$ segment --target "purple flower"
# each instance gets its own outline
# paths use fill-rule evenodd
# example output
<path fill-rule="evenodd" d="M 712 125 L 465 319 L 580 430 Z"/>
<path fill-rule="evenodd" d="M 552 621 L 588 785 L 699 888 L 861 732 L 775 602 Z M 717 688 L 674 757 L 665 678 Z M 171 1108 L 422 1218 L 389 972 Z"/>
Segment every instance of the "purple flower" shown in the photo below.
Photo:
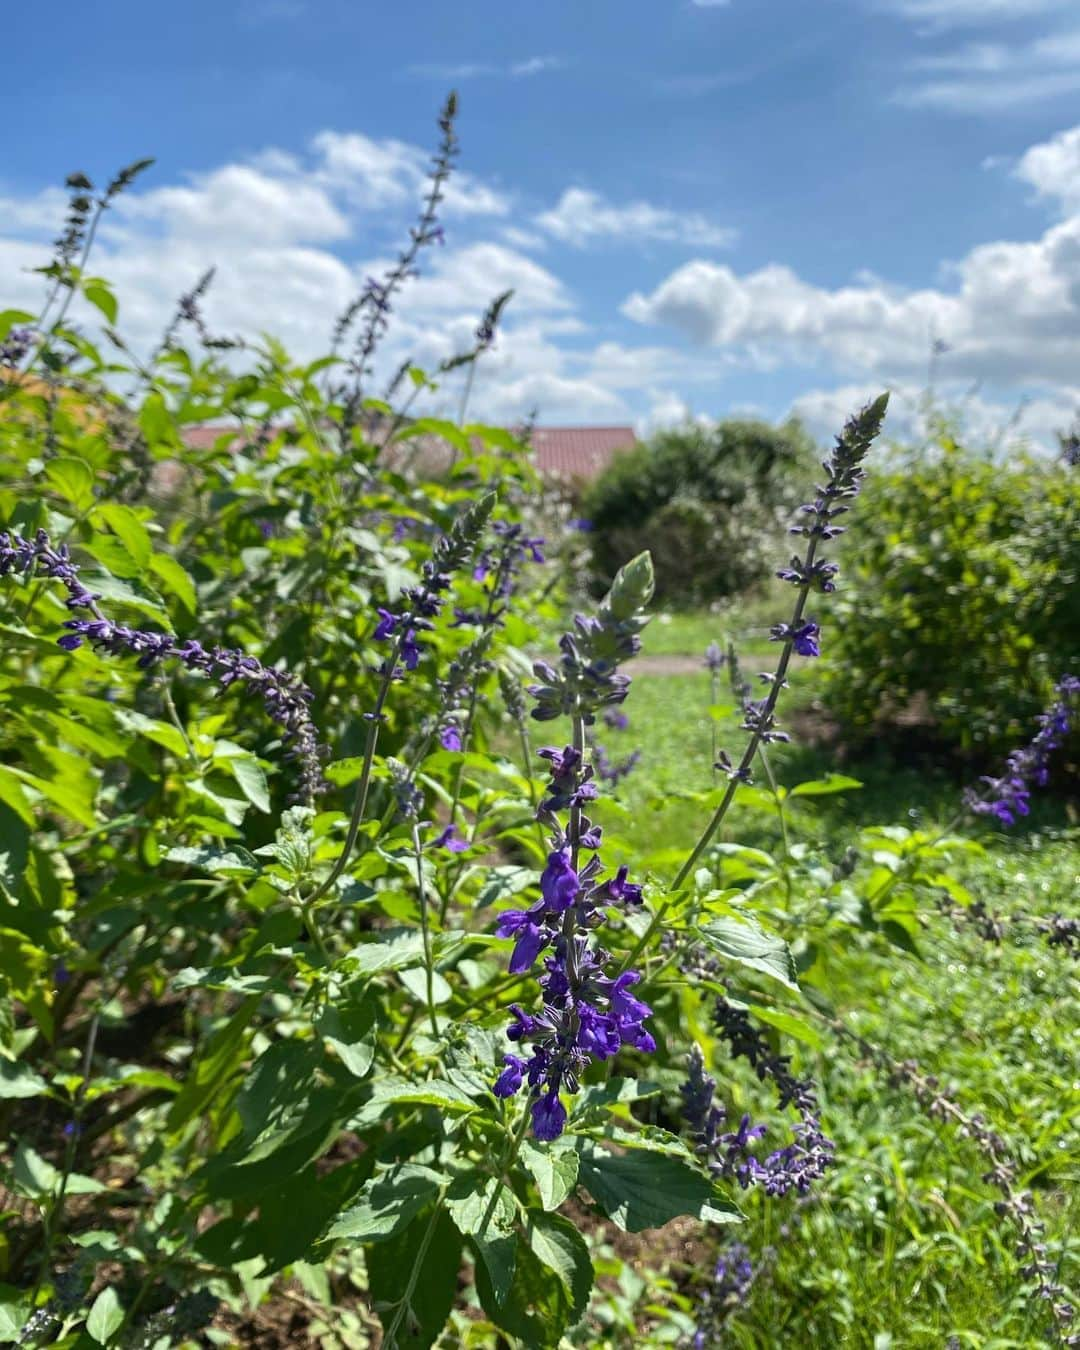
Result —
<path fill-rule="evenodd" d="M 1057 701 L 1038 718 L 1039 730 L 1029 744 L 1010 753 L 1006 761 L 1006 772 L 999 778 L 986 777 L 982 780 L 988 785 L 981 797 L 971 792 L 966 794 L 966 805 L 976 814 L 992 815 L 1006 827 L 1014 825 L 1017 818 L 1028 814 L 1030 809 L 1030 784 L 1043 788 L 1048 781 L 1051 758 L 1070 733 L 1074 711 L 1071 702 L 1080 691 L 1080 677 L 1064 676 L 1056 687 Z"/>
<path fill-rule="evenodd" d="M 610 728 L 618 730 L 626 730 L 629 725 L 629 719 L 626 713 L 617 708 L 609 708 L 605 710 L 602 718 L 603 722 Z"/>
<path fill-rule="evenodd" d="M 440 743 L 443 748 L 449 751 L 460 751 L 462 748 L 462 742 L 459 728 L 455 724 L 450 724 L 442 730 L 440 737 Z"/>
<path fill-rule="evenodd" d="M 506 1067 L 499 1076 L 492 1090 L 497 1097 L 505 1098 L 514 1095 L 522 1086 L 524 1071 L 526 1067 L 526 1062 L 513 1054 L 505 1054 L 502 1061 Z"/>
<path fill-rule="evenodd" d="M 564 848 L 551 853 L 540 881 L 542 895 L 550 908 L 557 913 L 565 911 L 575 900 L 581 888 L 580 880 L 571 863 L 569 850 Z"/>
<path fill-rule="evenodd" d="M 516 910 L 506 911 L 499 916 L 495 932 L 500 937 L 515 937 L 515 944 L 509 964 L 509 973 L 514 974 L 524 973 L 533 966 L 540 952 L 551 940 L 551 935 L 539 925 L 537 907 L 526 911 Z"/>
<path fill-rule="evenodd" d="M 560 1137 L 565 1126 L 567 1113 L 559 1098 L 557 1089 L 552 1087 L 547 1094 L 538 1098 L 532 1107 L 532 1120 L 534 1136 L 539 1140 L 550 1142 Z"/>
<path fill-rule="evenodd" d="M 373 635 L 374 640 L 379 641 L 385 640 L 393 634 L 399 621 L 397 616 L 381 606 L 377 611 L 379 620 Z"/>
<path fill-rule="evenodd" d="M 718 643 L 713 641 L 708 644 L 704 654 L 704 664 L 709 671 L 715 674 L 721 670 L 724 664 L 725 656 Z"/>
<path fill-rule="evenodd" d="M 456 825 L 450 824 L 434 839 L 434 848 L 444 848 L 453 853 L 465 852 L 470 846 L 468 842 L 458 834 Z"/>
<path fill-rule="evenodd" d="M 775 625 L 771 630 L 771 639 L 775 641 L 791 641 L 797 654 L 806 657 L 816 657 L 820 655 L 819 642 L 820 630 L 818 624 L 811 622 L 803 622 L 796 626 L 785 623 Z"/>

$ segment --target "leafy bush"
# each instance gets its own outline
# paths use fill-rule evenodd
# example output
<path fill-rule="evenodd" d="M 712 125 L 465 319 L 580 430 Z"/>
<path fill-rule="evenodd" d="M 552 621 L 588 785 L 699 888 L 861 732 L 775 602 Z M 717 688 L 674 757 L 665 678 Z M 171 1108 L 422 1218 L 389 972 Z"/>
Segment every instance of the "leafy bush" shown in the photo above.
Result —
<path fill-rule="evenodd" d="M 1080 478 L 1066 466 L 1026 458 L 1000 466 L 969 452 L 943 431 L 932 452 L 893 470 L 872 473 L 860 506 L 858 541 L 849 547 L 844 586 L 836 595 L 836 617 L 828 632 L 827 703 L 848 735 L 903 734 L 912 721 L 923 722 L 942 745 L 983 758 L 1029 733 L 1055 679 L 1080 669 Z"/>
<path fill-rule="evenodd" d="M 660 433 L 649 442 L 616 457 L 585 493 L 582 510 L 592 523 L 593 567 L 597 589 L 605 589 L 621 564 L 648 546 L 656 569 L 658 600 L 687 605 L 733 594 L 765 576 L 772 540 L 780 515 L 792 507 L 813 462 L 813 443 L 795 420 L 776 428 L 764 422 L 731 419 L 710 427 L 691 425 Z"/>

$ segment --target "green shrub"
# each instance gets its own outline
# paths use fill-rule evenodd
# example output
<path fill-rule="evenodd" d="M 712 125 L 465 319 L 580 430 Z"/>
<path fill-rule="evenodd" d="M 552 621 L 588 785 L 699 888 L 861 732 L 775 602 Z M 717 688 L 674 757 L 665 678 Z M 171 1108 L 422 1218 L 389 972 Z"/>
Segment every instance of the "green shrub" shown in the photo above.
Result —
<path fill-rule="evenodd" d="M 828 704 L 847 732 L 860 736 L 901 731 L 913 723 L 929 724 L 934 738 L 952 749 L 980 757 L 1002 751 L 1029 735 L 1053 680 L 1080 667 L 1080 478 L 1068 467 L 1022 458 L 1002 467 L 976 455 L 943 433 L 925 456 L 871 478 L 860 505 L 860 537 L 846 549 L 835 629 L 826 634 Z"/>
<path fill-rule="evenodd" d="M 766 575 L 781 512 L 791 509 L 812 461 L 813 444 L 798 422 L 792 420 L 777 428 L 759 421 L 729 420 L 711 428 L 690 425 L 662 433 L 632 451 L 617 457 L 586 493 L 582 510 L 593 522 L 593 582 L 598 591 L 607 587 L 620 565 L 646 547 L 653 552 L 659 597 L 670 603 L 699 603 L 738 592 Z"/>

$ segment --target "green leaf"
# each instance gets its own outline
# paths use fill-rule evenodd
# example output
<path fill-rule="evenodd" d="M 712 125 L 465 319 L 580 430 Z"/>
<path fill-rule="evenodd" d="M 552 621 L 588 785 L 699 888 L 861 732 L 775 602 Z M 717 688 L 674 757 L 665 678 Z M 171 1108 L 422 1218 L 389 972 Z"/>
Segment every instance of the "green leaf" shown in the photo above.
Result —
<path fill-rule="evenodd" d="M 106 282 L 98 278 L 88 278 L 83 283 L 82 288 L 85 298 L 103 314 L 110 325 L 115 325 L 118 314 L 118 301 Z"/>
<path fill-rule="evenodd" d="M 11 1098 L 27 1098 L 46 1094 L 49 1090 L 46 1082 L 26 1064 L 0 1058 L 0 1099 Z"/>
<path fill-rule="evenodd" d="M 445 1180 L 441 1174 L 421 1164 L 403 1163 L 370 1180 L 365 1186 L 358 1201 L 338 1217 L 326 1233 L 326 1238 L 358 1238 L 367 1244 L 382 1242 L 400 1232 L 422 1208 L 427 1207 L 436 1197 Z"/>
<path fill-rule="evenodd" d="M 824 779 L 803 782 L 790 789 L 788 795 L 792 797 L 810 797 L 827 795 L 862 788 L 863 784 L 860 780 L 829 772 Z"/>
<path fill-rule="evenodd" d="M 795 1038 L 817 1050 L 822 1050 L 826 1047 L 824 1039 L 815 1027 L 790 1010 L 779 1009 L 750 1003 L 748 1010 L 757 1019 Z"/>
<path fill-rule="evenodd" d="M 373 1000 L 362 999 L 356 1004 L 329 1004 L 314 1024 L 327 1046 L 333 1050 L 349 1072 L 358 1078 L 364 1078 L 369 1073 L 374 1061 L 376 1040 L 375 1005 Z"/>
<path fill-rule="evenodd" d="M 541 1148 L 526 1140 L 521 1147 L 521 1160 L 536 1182 L 544 1209 L 556 1210 L 572 1192 L 577 1182 L 579 1167 L 579 1155 L 573 1148 Z"/>
<path fill-rule="evenodd" d="M 45 475 L 53 489 L 80 512 L 93 504 L 93 494 L 94 474 L 89 465 L 81 459 L 62 456 L 48 461 L 45 467 Z M 98 590 L 96 585 L 92 588 Z"/>
<path fill-rule="evenodd" d="M 150 534 L 136 512 L 130 507 L 118 503 L 102 502 L 97 505 L 97 514 L 109 527 L 118 538 L 133 560 L 139 567 L 145 569 L 150 563 L 153 550 Z"/>
<path fill-rule="evenodd" d="M 532 1209 L 529 1213 L 529 1242 L 533 1251 L 541 1261 L 558 1275 L 570 1297 L 570 1325 L 575 1325 L 585 1313 L 593 1285 L 593 1268 L 588 1246 L 575 1225 L 565 1217 Z"/>
<path fill-rule="evenodd" d="M 777 935 L 766 932 L 756 920 L 748 916 L 713 917 L 697 930 L 697 935 L 705 945 L 727 959 L 776 979 L 790 989 L 797 989 L 795 964 L 786 942 Z"/>
<path fill-rule="evenodd" d="M 498 1300 L 485 1264 L 477 1266 L 475 1271 L 476 1291 L 483 1310 L 494 1324 L 515 1339 L 515 1343 L 531 1350 L 556 1350 L 572 1318 L 572 1297 L 563 1279 L 526 1244 L 519 1242 L 510 1290 L 504 1299 Z"/>
<path fill-rule="evenodd" d="M 472 1111 L 476 1104 L 463 1092 L 448 1082 L 439 1080 L 427 1080 L 414 1083 L 394 1076 L 383 1076 L 376 1081 L 369 1104 L 370 1108 L 381 1108 L 395 1103 L 436 1105 L 450 1111 Z"/>
<path fill-rule="evenodd" d="M 167 848 L 162 855 L 165 860 L 197 868 L 210 874 L 244 878 L 258 875 L 260 869 L 255 857 L 238 845 L 228 849 L 219 849 L 208 846 L 198 847 L 177 847 Z"/>
<path fill-rule="evenodd" d="M 662 1227 L 675 1217 L 688 1216 L 716 1222 L 731 1223 L 741 1221 L 738 1211 L 718 1193 L 711 1180 L 689 1163 L 674 1158 L 638 1152 L 620 1156 L 588 1143 L 581 1151 L 579 1179 L 600 1207 L 618 1227 L 630 1232 Z"/>
<path fill-rule="evenodd" d="M 99 1344 L 106 1345 L 123 1323 L 125 1314 L 115 1289 L 108 1285 L 96 1298 L 87 1317 L 86 1328 L 89 1335 Z"/>
<path fill-rule="evenodd" d="M 185 569 L 173 557 L 163 554 L 155 554 L 150 561 L 151 570 L 156 576 L 163 590 L 174 597 L 193 618 L 197 611 L 197 597 L 194 583 Z"/>
<path fill-rule="evenodd" d="M 508 1232 L 513 1225 L 516 1209 L 513 1193 L 497 1178 L 474 1171 L 455 1179 L 446 1194 L 446 1206 L 458 1229 L 467 1237 L 489 1232 Z"/>
<path fill-rule="evenodd" d="M 351 949 L 345 959 L 351 969 L 359 973 L 369 974 L 406 968 L 423 959 L 423 942 L 421 934 L 413 929 L 396 928 L 385 930 L 375 936 L 374 940 Z"/>
<path fill-rule="evenodd" d="M 20 1141 L 16 1150 L 12 1171 L 12 1176 L 17 1190 L 32 1199 L 39 1199 L 51 1195 L 61 1175 L 60 1171 L 24 1142 Z"/>
<path fill-rule="evenodd" d="M 248 752 L 233 755 L 223 756 L 215 755 L 215 762 L 223 764 L 232 775 L 247 799 L 259 810 L 268 814 L 271 809 L 271 801 L 265 772 L 256 758 Z"/>
<path fill-rule="evenodd" d="M 443 1331 L 455 1300 L 463 1240 L 444 1210 L 440 1208 L 433 1216 L 423 1215 L 393 1241 L 379 1245 L 365 1255 L 371 1294 L 387 1334 L 383 1342 L 384 1350 L 429 1350 Z"/>

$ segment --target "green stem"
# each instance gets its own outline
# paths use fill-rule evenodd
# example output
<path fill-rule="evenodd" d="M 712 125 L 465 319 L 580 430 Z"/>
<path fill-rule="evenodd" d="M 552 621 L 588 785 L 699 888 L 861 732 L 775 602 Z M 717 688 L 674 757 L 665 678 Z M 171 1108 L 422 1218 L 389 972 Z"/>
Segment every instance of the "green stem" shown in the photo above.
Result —
<path fill-rule="evenodd" d="M 423 874 L 423 856 L 418 824 L 414 822 L 412 829 L 412 836 L 420 904 L 421 927 L 424 952 L 425 979 L 428 1014 L 433 1035 L 438 1038 L 439 1032 L 434 999 L 434 967 L 429 919 L 427 890 Z"/>
<path fill-rule="evenodd" d="M 387 1330 L 383 1344 L 384 1350 L 397 1350 L 397 1334 L 411 1304 L 411 1300 L 425 1259 L 433 1237 L 437 1221 L 442 1209 L 444 1192 L 440 1192 L 412 1266 L 404 1293 L 398 1302 L 394 1318 Z"/>

